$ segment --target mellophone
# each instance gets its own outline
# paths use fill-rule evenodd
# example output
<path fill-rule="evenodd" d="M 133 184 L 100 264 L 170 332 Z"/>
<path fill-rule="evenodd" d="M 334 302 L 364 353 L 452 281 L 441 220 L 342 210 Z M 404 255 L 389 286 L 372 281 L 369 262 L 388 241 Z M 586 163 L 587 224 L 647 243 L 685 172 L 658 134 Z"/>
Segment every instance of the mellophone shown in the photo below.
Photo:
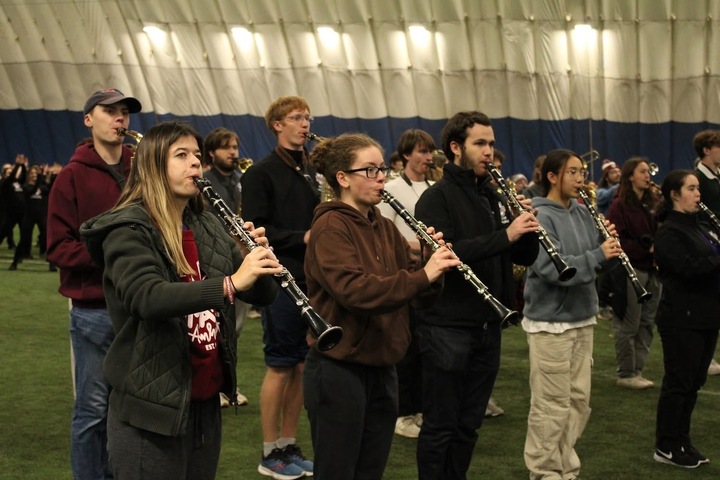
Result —
<path fill-rule="evenodd" d="M 287 268 L 283 267 L 283 272 L 273 277 L 288 297 L 300 310 L 301 315 L 317 342 L 317 348 L 322 351 L 330 350 L 342 340 L 343 331 L 341 327 L 329 325 L 311 306 L 307 297 L 295 282 L 294 278 Z M 230 208 L 212 187 L 209 180 L 199 177 L 194 177 L 193 179 L 197 187 L 206 198 L 221 220 L 229 234 L 236 238 L 250 251 L 260 247 L 242 227 L 244 222 L 242 218 L 234 214 Z M 139 144 L 144 135 L 121 127 L 117 129 L 117 134 L 121 136 L 130 136 Z"/>
<path fill-rule="evenodd" d="M 558 277 L 560 281 L 565 281 L 570 279 L 575 275 L 577 271 L 576 267 L 568 265 L 560 256 L 556 248 L 550 240 L 546 231 L 542 226 L 539 226 L 537 233 L 541 246 L 545 249 L 555 267 L 558 272 Z M 503 177 L 498 168 L 491 163 L 486 165 L 490 174 L 496 182 L 506 197 L 509 205 L 514 214 L 518 215 L 525 210 L 517 197 L 517 195 L 509 186 L 507 182 Z"/>
<path fill-rule="evenodd" d="M 520 314 L 516 311 L 508 309 L 492 295 L 487 287 L 483 283 L 474 273 L 469 266 L 464 263 L 456 267 L 463 275 L 463 278 L 471 283 L 482 297 L 484 301 L 488 303 L 501 319 L 501 327 L 504 328 L 517 324 L 520 319 Z M 427 228 L 423 223 L 419 221 L 391 194 L 384 190 L 379 193 L 383 200 L 393 208 L 396 212 L 414 232 L 417 236 L 435 251 L 443 246 L 434 240 L 431 235 L 427 233 Z"/>
<path fill-rule="evenodd" d="M 283 272 L 273 276 L 283 291 L 300 310 L 301 315 L 317 342 L 318 349 L 322 351 L 330 350 L 340 342 L 343 334 L 342 328 L 338 326 L 332 326 L 325 322 L 309 303 L 308 298 L 295 282 L 294 278 L 287 268 L 283 267 Z M 243 219 L 233 213 L 225 202 L 213 188 L 210 181 L 201 177 L 193 177 L 194 182 L 223 222 L 228 232 L 234 237 L 241 241 L 249 252 L 260 246 L 253 239 L 242 227 Z"/>
<path fill-rule="evenodd" d="M 652 294 L 645 289 L 639 280 L 636 271 L 632 266 L 629 259 L 623 251 L 618 258 L 621 264 L 625 270 L 637 297 L 638 303 L 646 303 L 652 298 Z M 595 225 L 601 236 L 606 240 L 612 236 L 606 227 L 602 218 L 595 207 L 590 200 L 587 194 L 583 189 L 579 189 L 578 193 L 593 218 Z"/>

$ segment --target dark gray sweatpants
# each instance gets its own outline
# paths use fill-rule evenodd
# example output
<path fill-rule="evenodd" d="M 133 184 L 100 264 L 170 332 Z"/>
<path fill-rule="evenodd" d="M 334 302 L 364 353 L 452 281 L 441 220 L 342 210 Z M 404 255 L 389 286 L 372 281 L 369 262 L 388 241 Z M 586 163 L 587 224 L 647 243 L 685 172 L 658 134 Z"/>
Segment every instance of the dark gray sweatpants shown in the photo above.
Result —
<path fill-rule="evenodd" d="M 175 437 L 166 436 L 140 429 L 121 421 L 114 415 L 111 402 L 108 418 L 108 445 L 109 459 L 115 480 L 213 480 L 216 474 L 221 444 L 221 413 L 219 400 L 216 395 L 207 400 L 191 402 L 186 434 Z"/>

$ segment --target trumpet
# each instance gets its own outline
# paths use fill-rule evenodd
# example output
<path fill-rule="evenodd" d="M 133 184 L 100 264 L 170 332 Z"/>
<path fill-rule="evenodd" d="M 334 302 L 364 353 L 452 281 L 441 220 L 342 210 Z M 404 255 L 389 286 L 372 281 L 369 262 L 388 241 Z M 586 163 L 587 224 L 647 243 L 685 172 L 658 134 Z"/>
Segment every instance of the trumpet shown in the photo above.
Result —
<path fill-rule="evenodd" d="M 330 350 L 342 340 L 343 331 L 341 327 L 329 325 L 311 306 L 307 297 L 298 286 L 290 272 L 284 267 L 283 272 L 273 277 L 288 297 L 300 309 L 301 314 L 312 334 L 316 338 L 318 349 L 322 351 Z M 260 246 L 253 239 L 242 227 L 244 222 L 242 218 L 236 215 L 232 211 L 212 187 L 211 182 L 203 177 L 194 177 L 193 179 L 197 187 L 207 199 L 222 221 L 229 233 L 240 241 L 250 251 Z"/>
<path fill-rule="evenodd" d="M 566 281 L 572 278 L 577 272 L 576 268 L 567 264 L 560 256 L 556 248 L 552 243 L 548 236 L 547 231 L 541 226 L 539 226 L 537 233 L 541 245 L 546 251 L 555 267 L 558 272 L 558 277 L 560 281 Z M 487 164 L 489 172 L 499 187 L 507 198 L 509 206 L 518 215 L 525 210 L 517 197 L 517 194 L 509 186 L 496 166 L 491 163 Z"/>
<path fill-rule="evenodd" d="M 132 138 L 136 143 L 135 147 L 133 150 L 131 158 L 131 164 L 134 160 L 137 152 L 137 149 L 144 135 L 136 131 L 127 129 L 123 127 L 116 128 L 118 136 L 127 136 Z"/>
<path fill-rule="evenodd" d="M 579 157 L 583 163 L 588 164 L 598 160 L 600 157 L 600 153 L 596 150 L 591 150 L 581 155 L 579 155 Z"/>
<path fill-rule="evenodd" d="M 645 289 L 639 280 L 636 271 L 632 266 L 629 259 L 623 251 L 619 257 L 620 262 L 627 274 L 637 297 L 637 301 L 642 304 L 647 302 L 652 298 L 652 294 Z M 585 190 L 579 189 L 578 193 L 588 209 L 594 221 L 596 228 L 605 240 L 612 237 L 596 208 L 591 202 Z"/>
<path fill-rule="evenodd" d="M 321 201 L 324 202 L 332 201 L 336 199 L 335 194 L 330 186 L 324 176 L 318 174 L 317 179 L 320 186 Z M 315 134 L 311 132 L 308 132 L 305 134 L 308 141 L 322 142 L 328 139 L 327 137 L 323 137 Z"/>
<path fill-rule="evenodd" d="M 249 158 L 234 158 L 233 161 L 237 168 L 241 173 L 245 173 L 253 164 L 253 160 Z"/>
<path fill-rule="evenodd" d="M 464 279 L 468 281 L 475 287 L 477 291 L 496 313 L 501 319 L 501 327 L 506 328 L 519 322 L 520 315 L 517 311 L 511 310 L 505 306 L 490 293 L 488 288 L 483 283 L 474 273 L 469 266 L 464 263 L 456 267 L 463 275 Z M 383 200 L 390 205 L 412 230 L 428 245 L 436 252 L 442 246 L 431 237 L 427 232 L 427 228 L 423 223 L 419 221 L 391 194 L 383 189 L 380 193 Z"/>
<path fill-rule="evenodd" d="M 315 134 L 311 132 L 307 132 L 305 135 L 307 140 L 310 141 L 315 141 L 319 143 L 327 139 L 326 137 L 323 137 Z"/>
<path fill-rule="evenodd" d="M 144 136 L 140 133 L 136 131 L 127 129 L 123 127 L 118 127 L 117 130 L 117 134 L 120 136 L 128 136 L 132 138 L 139 144 L 143 137 Z"/>

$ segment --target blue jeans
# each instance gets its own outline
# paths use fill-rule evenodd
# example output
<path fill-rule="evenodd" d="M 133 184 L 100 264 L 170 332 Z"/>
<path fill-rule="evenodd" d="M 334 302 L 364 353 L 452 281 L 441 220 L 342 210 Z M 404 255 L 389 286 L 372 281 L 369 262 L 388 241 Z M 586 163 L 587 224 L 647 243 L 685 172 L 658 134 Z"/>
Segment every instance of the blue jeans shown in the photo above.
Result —
<path fill-rule="evenodd" d="M 107 417 L 110 388 L 103 371 L 103 362 L 107 351 L 114 337 L 111 321 L 107 309 L 80 308 L 73 306 L 70 312 L 70 333 L 75 363 L 75 395 L 71 431 L 71 462 L 74 480 L 95 480 L 113 478 L 108 464 L 107 445 Z"/>

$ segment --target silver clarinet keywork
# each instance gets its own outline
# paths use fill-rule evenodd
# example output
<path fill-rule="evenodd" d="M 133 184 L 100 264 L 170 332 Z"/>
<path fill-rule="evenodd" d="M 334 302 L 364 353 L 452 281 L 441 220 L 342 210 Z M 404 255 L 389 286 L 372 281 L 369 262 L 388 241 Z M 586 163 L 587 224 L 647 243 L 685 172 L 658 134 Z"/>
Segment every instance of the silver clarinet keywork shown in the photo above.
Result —
<path fill-rule="evenodd" d="M 646 303 L 652 298 L 652 294 L 645 289 L 639 280 L 636 271 L 632 266 L 629 259 L 623 251 L 618 257 L 621 264 L 625 270 L 636 294 L 638 303 Z M 607 239 L 612 237 L 605 225 L 602 218 L 584 190 L 580 189 L 578 194 L 585 204 L 593 218 L 596 227 L 603 239 Z"/>
<path fill-rule="evenodd" d="M 571 279 L 577 272 L 576 268 L 567 264 L 560 256 L 556 248 L 551 242 L 545 229 L 541 225 L 537 232 L 541 246 L 545 249 L 558 272 L 558 277 L 560 281 L 565 281 Z M 510 189 L 507 182 L 503 177 L 498 169 L 491 163 L 488 164 L 489 172 L 507 198 L 508 204 L 517 216 L 525 210 L 517 197 L 516 193 Z"/>
<path fill-rule="evenodd" d="M 505 306 L 490 293 L 488 288 L 483 283 L 474 273 L 470 267 L 464 263 L 456 267 L 463 275 L 464 279 L 470 282 L 481 296 L 488 303 L 501 319 L 501 324 L 502 328 L 517 324 L 520 319 L 520 315 L 517 311 L 511 310 Z M 382 199 L 393 208 L 396 212 L 414 232 L 419 237 L 436 252 L 442 246 L 431 237 L 427 232 L 427 228 L 423 223 L 419 221 L 391 194 L 382 190 L 381 195 Z"/>
<path fill-rule="evenodd" d="M 343 332 L 341 327 L 329 325 L 311 306 L 307 297 L 296 283 L 293 276 L 287 269 L 283 267 L 283 272 L 273 277 L 277 282 L 283 291 L 300 310 L 301 315 L 305 321 L 313 336 L 317 341 L 318 350 L 325 351 L 330 350 L 340 342 Z M 230 208 L 214 190 L 209 180 L 199 177 L 194 177 L 194 182 L 223 222 L 229 233 L 240 241 L 249 252 L 260 246 L 253 239 L 248 232 L 241 228 L 244 222 L 242 218 L 234 214 Z"/>
<path fill-rule="evenodd" d="M 698 205 L 701 211 L 709 218 L 713 231 L 714 231 L 714 235 L 711 241 L 720 247 L 720 241 L 715 239 L 720 235 L 720 221 L 716 215 L 702 202 L 698 202 Z"/>

